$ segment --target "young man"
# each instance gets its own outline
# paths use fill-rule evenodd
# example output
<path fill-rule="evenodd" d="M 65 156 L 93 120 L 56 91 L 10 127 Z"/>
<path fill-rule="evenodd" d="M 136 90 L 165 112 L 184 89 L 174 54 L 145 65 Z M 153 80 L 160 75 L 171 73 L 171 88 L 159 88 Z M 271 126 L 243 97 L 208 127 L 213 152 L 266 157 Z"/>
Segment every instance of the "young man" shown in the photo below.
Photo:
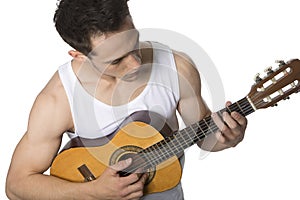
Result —
<path fill-rule="evenodd" d="M 28 128 L 15 150 L 7 177 L 6 194 L 11 199 L 102 199 L 161 199 L 168 200 L 183 199 L 183 194 L 180 183 L 175 187 L 163 192 L 147 195 L 143 195 L 143 191 L 147 174 L 140 176 L 134 173 L 128 176 L 120 177 L 118 172 L 130 166 L 132 159 L 123 160 L 106 169 L 97 179 L 89 182 L 81 183 L 70 182 L 56 177 L 42 174 L 49 168 L 59 149 L 63 134 L 68 132 L 70 137 L 97 138 L 107 136 L 115 130 L 125 118 L 137 111 L 146 110 L 158 113 L 164 117 L 173 130 L 178 129 L 176 110 L 180 113 L 184 121 L 187 125 L 198 121 L 211 114 L 201 96 L 201 84 L 199 74 L 190 59 L 182 53 L 172 51 L 164 45 L 154 42 L 140 42 L 138 32 L 135 28 L 128 9 L 126 0 L 60 0 L 54 19 L 57 31 L 68 44 L 75 49 L 68 52 L 73 58 L 71 62 L 61 66 L 38 96 L 32 108 L 29 119 Z M 243 138 L 247 122 L 246 118 L 235 112 L 230 114 L 224 113 L 221 120 L 215 113 L 211 116 L 220 130 L 198 143 L 199 147 L 211 151 L 217 151 L 236 146 Z"/>

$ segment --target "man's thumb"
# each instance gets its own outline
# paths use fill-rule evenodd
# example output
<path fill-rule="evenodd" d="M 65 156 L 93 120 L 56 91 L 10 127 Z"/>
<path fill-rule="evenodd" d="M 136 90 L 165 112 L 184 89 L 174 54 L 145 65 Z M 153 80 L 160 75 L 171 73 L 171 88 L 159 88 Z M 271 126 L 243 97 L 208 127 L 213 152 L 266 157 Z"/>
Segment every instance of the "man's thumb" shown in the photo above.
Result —
<path fill-rule="evenodd" d="M 121 171 L 125 169 L 130 166 L 132 162 L 132 158 L 128 158 L 128 159 L 120 161 L 117 163 L 111 166 L 112 169 L 118 172 L 119 171 Z"/>

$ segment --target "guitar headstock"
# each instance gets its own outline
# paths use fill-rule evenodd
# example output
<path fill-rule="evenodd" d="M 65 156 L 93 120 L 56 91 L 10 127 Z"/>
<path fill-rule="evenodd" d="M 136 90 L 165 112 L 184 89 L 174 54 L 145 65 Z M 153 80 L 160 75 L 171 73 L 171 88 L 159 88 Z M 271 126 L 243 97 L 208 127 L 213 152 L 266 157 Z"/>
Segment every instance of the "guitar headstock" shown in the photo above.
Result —
<path fill-rule="evenodd" d="M 300 59 L 295 59 L 286 63 L 283 61 L 276 61 L 279 63 L 279 67 L 274 70 L 270 67 L 264 71 L 268 74 L 264 78 L 260 78 L 259 73 L 255 77 L 256 84 L 253 85 L 247 97 L 252 101 L 253 105 L 256 109 L 266 108 L 268 107 L 277 105 L 277 101 L 278 102 L 282 100 L 288 99 L 291 94 L 296 93 L 300 91 Z"/>

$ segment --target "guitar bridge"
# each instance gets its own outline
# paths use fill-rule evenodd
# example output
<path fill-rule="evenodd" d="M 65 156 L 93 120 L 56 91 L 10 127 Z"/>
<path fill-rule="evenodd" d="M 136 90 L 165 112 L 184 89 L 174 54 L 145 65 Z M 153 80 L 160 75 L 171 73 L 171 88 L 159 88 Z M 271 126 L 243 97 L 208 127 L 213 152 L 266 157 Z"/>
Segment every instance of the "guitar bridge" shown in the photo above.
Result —
<path fill-rule="evenodd" d="M 77 168 L 81 174 L 84 178 L 84 181 L 87 182 L 92 181 L 96 179 L 94 175 L 93 174 L 85 164 L 81 165 L 81 166 Z"/>

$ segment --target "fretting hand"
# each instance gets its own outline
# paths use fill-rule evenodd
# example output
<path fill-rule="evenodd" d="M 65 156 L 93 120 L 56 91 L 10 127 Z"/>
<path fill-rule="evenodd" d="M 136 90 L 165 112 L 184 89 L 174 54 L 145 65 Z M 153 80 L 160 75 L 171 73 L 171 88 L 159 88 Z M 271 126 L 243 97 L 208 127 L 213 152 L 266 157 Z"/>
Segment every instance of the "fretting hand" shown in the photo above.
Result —
<path fill-rule="evenodd" d="M 222 118 L 224 119 L 222 119 L 215 113 L 212 114 L 212 118 L 219 129 L 216 135 L 218 142 L 227 146 L 228 147 L 234 147 L 243 140 L 247 123 L 247 119 L 243 116 L 237 112 L 233 111 L 230 115 L 228 112 L 224 112 Z M 228 107 L 232 103 L 227 101 L 226 106 Z"/>

